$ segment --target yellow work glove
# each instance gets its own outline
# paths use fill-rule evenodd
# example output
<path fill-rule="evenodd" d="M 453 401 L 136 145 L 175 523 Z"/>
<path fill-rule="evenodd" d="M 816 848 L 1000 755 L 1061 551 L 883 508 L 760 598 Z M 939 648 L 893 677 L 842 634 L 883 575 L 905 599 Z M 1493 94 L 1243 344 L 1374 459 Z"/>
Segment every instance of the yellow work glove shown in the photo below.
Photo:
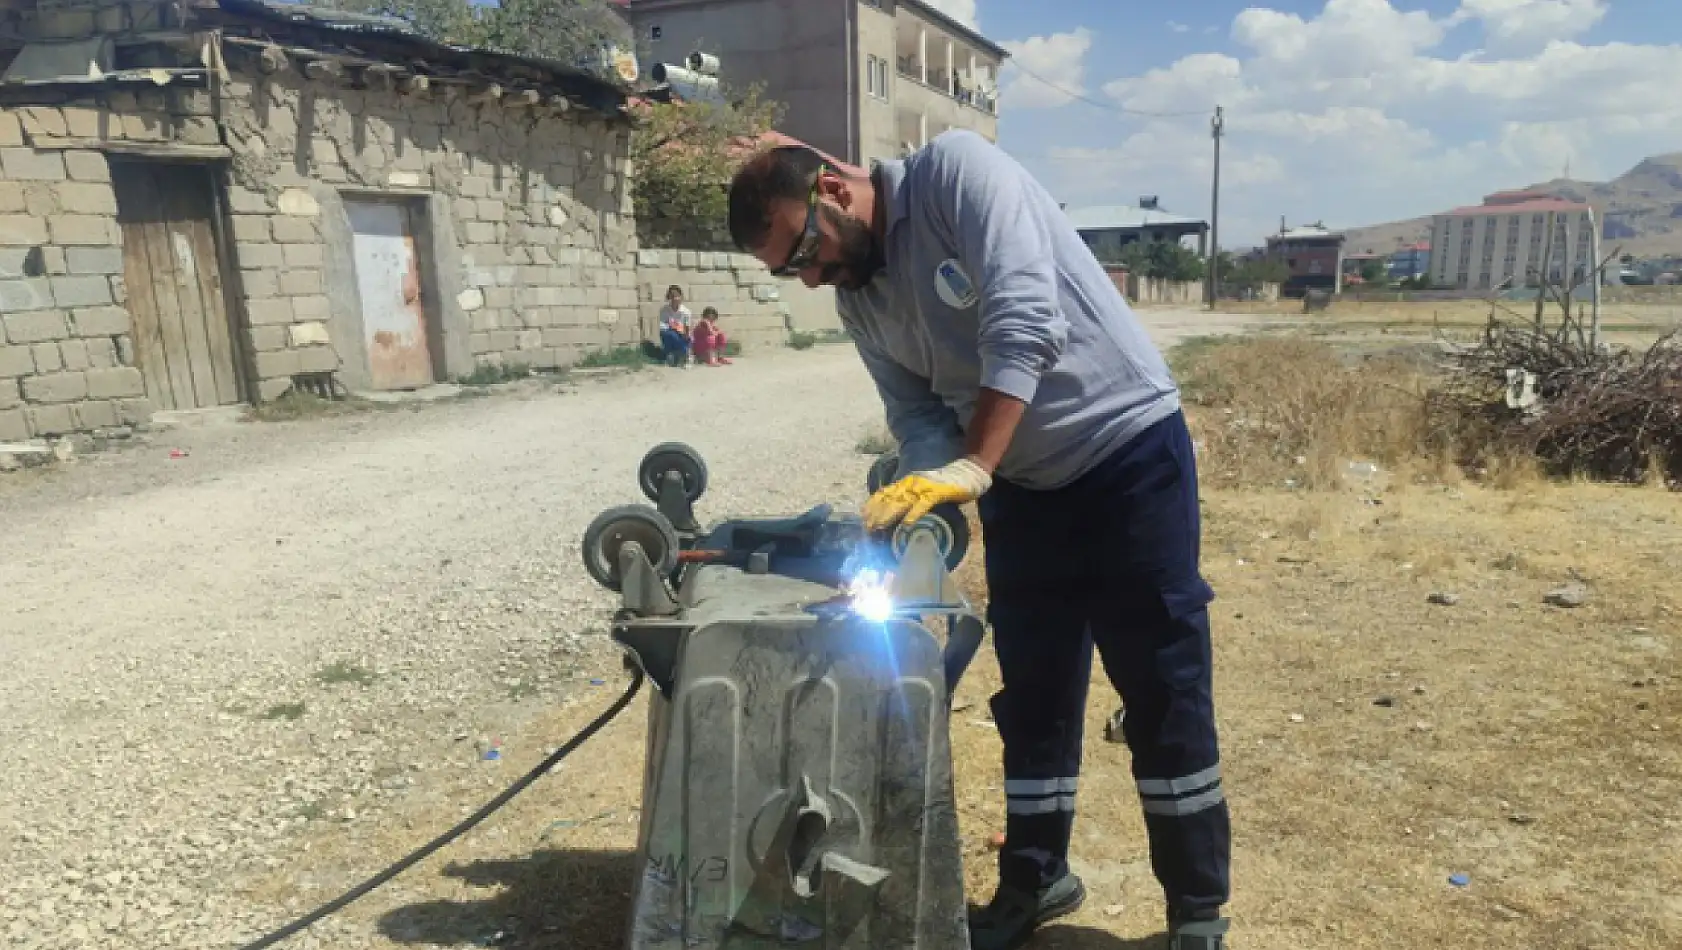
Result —
<path fill-rule="evenodd" d="M 880 531 L 890 529 L 900 522 L 913 523 L 931 511 L 935 506 L 949 502 L 961 504 L 976 500 L 991 487 L 991 476 L 971 459 L 961 458 L 938 469 L 915 472 L 884 487 L 871 496 L 864 509 L 864 519 L 867 530 Z"/>

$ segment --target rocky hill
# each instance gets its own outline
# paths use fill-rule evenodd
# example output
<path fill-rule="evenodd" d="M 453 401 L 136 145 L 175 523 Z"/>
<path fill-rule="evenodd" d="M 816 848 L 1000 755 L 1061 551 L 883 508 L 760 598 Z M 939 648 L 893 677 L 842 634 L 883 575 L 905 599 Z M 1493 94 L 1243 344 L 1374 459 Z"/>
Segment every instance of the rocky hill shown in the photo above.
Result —
<path fill-rule="evenodd" d="M 1603 211 L 1606 252 L 1620 246 L 1624 253 L 1639 257 L 1682 256 L 1682 152 L 1646 158 L 1630 171 L 1608 182 L 1592 182 L 1561 178 L 1529 186 L 1526 190 L 1534 190 L 1570 200 L 1588 201 Z M 1389 253 L 1406 244 L 1429 239 L 1430 216 L 1347 230 L 1350 252 Z"/>

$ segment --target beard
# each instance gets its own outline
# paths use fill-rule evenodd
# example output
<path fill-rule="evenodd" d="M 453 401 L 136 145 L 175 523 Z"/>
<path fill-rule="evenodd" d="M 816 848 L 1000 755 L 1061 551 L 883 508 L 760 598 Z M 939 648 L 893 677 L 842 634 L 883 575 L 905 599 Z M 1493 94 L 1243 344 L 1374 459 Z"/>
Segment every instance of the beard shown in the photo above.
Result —
<path fill-rule="evenodd" d="M 823 265 L 820 282 L 847 290 L 858 290 L 866 287 L 885 266 L 885 254 L 882 244 L 870 228 L 859 219 L 825 206 L 823 212 L 835 230 L 838 249 L 838 260 Z"/>

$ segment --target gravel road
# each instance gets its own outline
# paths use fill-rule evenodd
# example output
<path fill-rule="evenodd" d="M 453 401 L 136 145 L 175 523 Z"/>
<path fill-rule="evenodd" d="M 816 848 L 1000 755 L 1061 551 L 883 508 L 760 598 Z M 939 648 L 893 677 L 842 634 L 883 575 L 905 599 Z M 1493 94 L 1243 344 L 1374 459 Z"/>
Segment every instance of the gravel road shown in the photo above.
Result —
<path fill-rule="evenodd" d="M 230 948 L 276 914 L 239 896 L 230 883 L 282 867 L 311 822 L 377 822 L 381 810 L 459 767 L 465 743 L 480 751 L 542 709 L 590 686 L 580 680 L 610 652 L 601 634 L 610 602 L 578 566 L 577 539 L 587 521 L 606 506 L 641 500 L 632 475 L 645 448 L 661 440 L 685 440 L 706 454 L 713 477 L 704 514 L 795 512 L 820 501 L 858 502 L 866 463 L 854 444 L 880 420 L 879 402 L 848 347 L 745 359 L 729 369 L 659 370 L 564 385 L 524 383 L 485 398 L 323 419 L 171 429 L 53 470 L 0 477 L 0 750 L 0 943 L 22 948 Z M 1192 313 L 1149 313 L 1161 341 L 1237 326 Z M 364 946 L 367 937 L 331 923 L 294 942 L 294 946 Z"/>

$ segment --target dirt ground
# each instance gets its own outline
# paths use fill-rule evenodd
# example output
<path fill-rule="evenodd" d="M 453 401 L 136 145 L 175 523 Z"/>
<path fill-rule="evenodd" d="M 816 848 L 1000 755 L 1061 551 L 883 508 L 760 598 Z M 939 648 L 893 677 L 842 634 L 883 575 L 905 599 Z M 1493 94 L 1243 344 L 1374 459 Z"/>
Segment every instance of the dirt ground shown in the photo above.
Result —
<path fill-rule="evenodd" d="M 335 894 L 465 815 L 611 702 L 626 678 L 601 637 L 608 601 L 576 568 L 576 537 L 595 510 L 637 499 L 630 472 L 647 443 L 686 438 L 707 449 L 718 488 L 710 512 L 776 512 L 861 498 L 864 461 L 852 447 L 880 418 L 874 395 L 848 352 L 827 348 L 743 361 L 736 376 L 660 372 L 555 391 L 533 388 L 421 410 L 178 433 L 59 473 L 0 481 L 0 514 L 11 552 L 1 563 L 0 740 L 15 752 L 2 796 L 0 931 L 21 947 L 226 947 Z M 1235 946 L 1253 950 L 1469 945 L 1520 948 L 1682 945 L 1682 669 L 1682 529 L 1676 494 L 1588 485 L 1416 485 L 1382 472 L 1329 492 L 1206 491 L 1205 568 L 1216 590 L 1217 698 L 1235 830 Z M 629 713 L 479 830 L 296 942 L 298 946 L 617 949 L 624 941 L 643 744 L 643 716 Z M 1085 909 L 1029 946 L 1093 950 L 1157 946 L 1160 914 L 1124 749 L 1100 737 L 1114 694 L 1098 682 L 1091 703 L 1076 856 L 1092 895 Z M 988 836 L 1003 823 L 996 735 L 983 711 L 998 677 L 985 650 L 962 687 L 952 730 L 971 899 L 989 894 Z M 1247 319 L 1155 310 L 1146 315 L 1164 342 L 1240 326 Z M 1545 593 L 1576 575 L 1590 582 L 1590 602 L 1571 610 L 1544 605 Z M 117 862 L 125 873 L 97 888 L 95 871 Z M 972 554 L 964 579 L 983 596 Z M 266 715 L 294 700 L 299 718 Z"/>

